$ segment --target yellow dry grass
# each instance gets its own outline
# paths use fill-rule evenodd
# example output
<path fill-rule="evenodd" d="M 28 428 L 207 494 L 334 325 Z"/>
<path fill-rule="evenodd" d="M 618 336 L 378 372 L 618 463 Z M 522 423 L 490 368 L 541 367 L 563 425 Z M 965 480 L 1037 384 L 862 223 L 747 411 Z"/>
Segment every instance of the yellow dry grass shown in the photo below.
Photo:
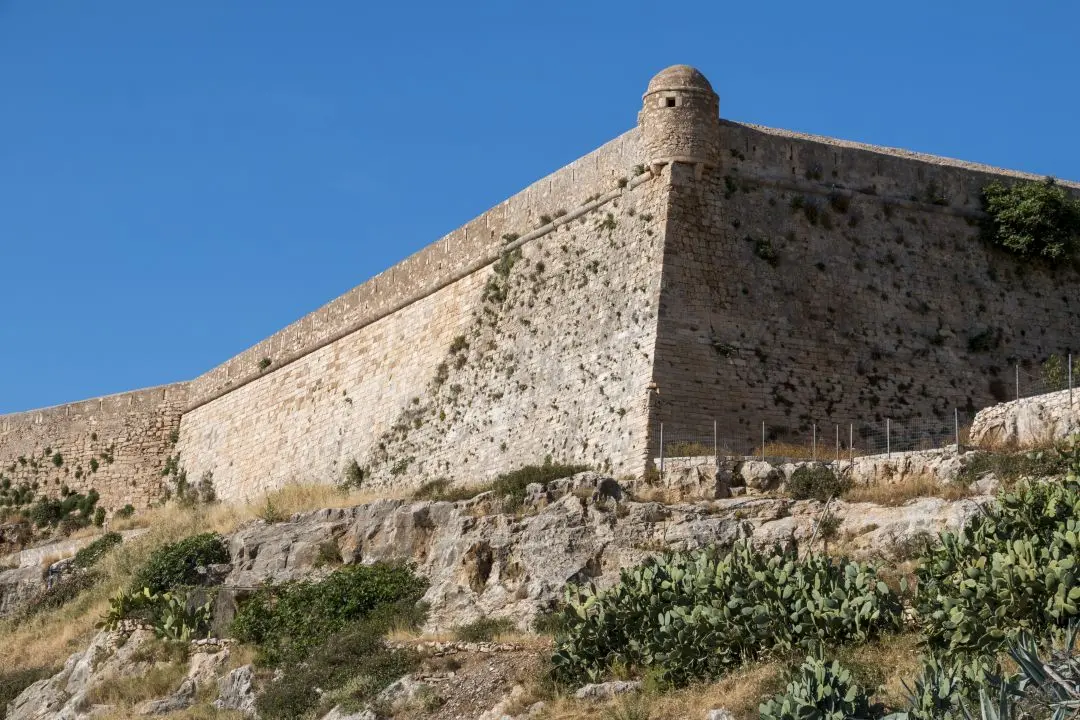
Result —
<path fill-rule="evenodd" d="M 131 710 L 136 705 L 150 699 L 163 697 L 170 694 L 178 688 L 187 671 L 186 663 L 162 663 L 151 668 L 141 675 L 129 676 L 111 676 L 92 686 L 87 695 L 87 701 L 91 704 L 111 705 Z"/>
<path fill-rule="evenodd" d="M 949 500 L 957 500 L 971 495 L 971 491 L 960 484 L 943 484 L 930 477 L 916 476 L 894 483 L 878 483 L 856 486 L 844 493 L 843 498 L 846 502 L 859 503 L 870 503 L 887 506 L 901 505 L 915 498 L 928 497 L 939 497 Z"/>
<path fill-rule="evenodd" d="M 758 704 L 784 688 L 787 666 L 780 662 L 768 662 L 749 665 L 715 682 L 699 683 L 664 693 L 647 693 L 616 698 L 599 703 L 560 696 L 547 701 L 545 710 L 540 717 L 552 720 L 583 720 L 637 718 L 647 718 L 651 720 L 680 720 L 705 717 L 709 709 L 726 708 L 739 720 L 758 719 Z"/>
<path fill-rule="evenodd" d="M 269 505 L 279 519 L 286 519 L 294 513 L 329 507 L 346 507 L 385 498 L 403 496 L 394 492 L 366 491 L 343 492 L 332 486 L 311 486 L 291 485 L 245 505 L 216 504 L 208 506 L 184 507 L 174 503 L 145 510 L 130 518 L 118 520 L 112 529 L 148 528 L 144 535 L 122 544 L 103 558 L 98 566 L 105 580 L 63 606 L 18 623 L 10 619 L 0 621 L 0 668 L 17 669 L 61 665 L 68 655 L 84 646 L 96 631 L 96 625 L 106 613 L 110 596 L 130 583 L 135 571 L 157 547 L 198 533 L 209 532 L 230 533 L 243 524 L 264 515 Z"/>

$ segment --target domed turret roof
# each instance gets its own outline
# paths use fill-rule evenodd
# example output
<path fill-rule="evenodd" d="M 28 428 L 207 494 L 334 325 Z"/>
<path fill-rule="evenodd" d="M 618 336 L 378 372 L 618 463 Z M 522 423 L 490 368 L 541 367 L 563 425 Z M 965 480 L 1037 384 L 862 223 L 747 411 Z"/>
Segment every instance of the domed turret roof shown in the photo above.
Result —
<path fill-rule="evenodd" d="M 649 84 L 645 95 L 667 90 L 694 90 L 714 94 L 711 84 L 699 70 L 687 65 L 673 65 L 661 71 L 653 77 Z"/>

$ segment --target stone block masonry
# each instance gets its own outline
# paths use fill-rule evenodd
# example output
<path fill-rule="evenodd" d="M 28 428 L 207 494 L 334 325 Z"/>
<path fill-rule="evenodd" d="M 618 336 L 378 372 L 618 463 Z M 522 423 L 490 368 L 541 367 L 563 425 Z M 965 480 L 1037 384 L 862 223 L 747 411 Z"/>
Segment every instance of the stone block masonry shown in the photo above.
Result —
<path fill-rule="evenodd" d="M 15 486 L 25 483 L 37 488 L 38 493 L 57 498 L 63 486 L 81 494 L 95 488 L 100 495 L 99 506 L 113 511 L 129 504 L 142 507 L 160 498 L 165 462 L 178 438 L 181 412 L 187 401 L 187 382 L 164 386 L 0 417 L 0 482 L 8 482 Z"/>
<path fill-rule="evenodd" d="M 990 181 L 1034 178 L 962 162 L 724 121 L 713 89 L 699 71 L 677 65 L 655 76 L 643 97 L 637 127 L 530 187 L 426 248 L 189 383 L 134 394 L 127 405 L 104 399 L 112 414 L 57 409 L 0 418 L 0 462 L 45 489 L 97 487 L 111 506 L 149 503 L 160 492 L 166 459 L 178 455 L 192 482 L 211 472 L 219 496 L 230 501 L 254 500 L 287 483 L 339 483 L 354 464 L 367 487 L 412 487 L 443 476 L 464 484 L 543 460 L 582 463 L 618 474 L 641 474 L 656 451 L 651 430 L 661 420 L 674 433 L 711 431 L 713 419 L 725 438 L 754 437 L 759 422 L 797 431 L 812 422 L 930 418 L 1000 400 L 1005 381 L 995 375 L 1002 357 L 1042 359 L 1075 346 L 1078 324 L 1075 268 L 1048 269 L 988 247 L 977 237 L 981 189 Z M 115 458 L 107 476 L 101 454 Z M 56 451 L 64 464 L 48 465 Z M 99 466 L 87 480 L 89 461 Z"/>

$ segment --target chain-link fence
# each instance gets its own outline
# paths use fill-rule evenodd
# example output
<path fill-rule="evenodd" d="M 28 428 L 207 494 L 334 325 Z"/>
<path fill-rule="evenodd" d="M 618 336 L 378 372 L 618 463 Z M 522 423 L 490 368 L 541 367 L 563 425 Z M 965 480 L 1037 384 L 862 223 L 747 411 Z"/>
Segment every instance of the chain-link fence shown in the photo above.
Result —
<path fill-rule="evenodd" d="M 955 408 L 939 417 L 842 421 L 826 418 L 818 422 L 805 422 L 797 429 L 770 423 L 748 413 L 740 424 L 748 429 L 736 436 L 720 430 L 716 420 L 688 427 L 686 423 L 656 423 L 652 429 L 654 454 L 659 462 L 673 458 L 694 458 L 699 462 L 729 458 L 754 458 L 775 462 L 802 461 L 840 461 L 868 455 L 882 455 L 955 446 L 959 452 L 968 441 L 968 433 L 975 414 L 975 410 Z M 1017 363 L 1012 366 L 1015 386 L 1005 400 L 1017 399 L 1055 392 L 1069 391 L 1070 403 L 1080 402 L 1080 393 L 1074 398 L 1076 368 L 1072 356 L 1055 356 L 1040 365 L 1029 368 Z"/>

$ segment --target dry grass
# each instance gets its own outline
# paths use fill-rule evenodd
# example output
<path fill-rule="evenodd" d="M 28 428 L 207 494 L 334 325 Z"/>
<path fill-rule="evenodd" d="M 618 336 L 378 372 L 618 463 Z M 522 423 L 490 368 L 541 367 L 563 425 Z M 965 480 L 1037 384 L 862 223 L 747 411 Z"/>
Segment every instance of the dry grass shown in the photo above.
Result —
<path fill-rule="evenodd" d="M 577 700 L 571 697 L 557 697 L 547 702 L 545 711 L 540 717 L 552 720 L 581 720 L 645 718 L 652 720 L 681 720 L 705 717 L 709 709 L 725 707 L 739 720 L 757 720 L 759 703 L 784 688 L 787 665 L 778 661 L 753 664 L 730 674 L 717 682 L 696 684 L 662 694 L 647 693 L 639 695 L 617 698 L 600 703 Z"/>
<path fill-rule="evenodd" d="M 83 647 L 96 632 L 95 625 L 106 613 L 110 596 L 128 585 L 135 571 L 156 547 L 204 532 L 231 533 L 243 524 L 261 516 L 269 501 L 280 517 L 286 518 L 295 513 L 327 507 L 345 507 L 388 497 L 403 497 L 404 493 L 373 491 L 342 492 L 333 486 L 307 486 L 291 485 L 247 505 L 219 504 L 186 508 L 174 503 L 142 511 L 131 518 L 118 520 L 112 529 L 149 528 L 147 533 L 118 547 L 103 558 L 98 566 L 105 580 L 60 608 L 45 612 L 18 624 L 9 619 L 0 621 L 0 666 L 11 669 L 61 665 L 67 656 Z"/>
<path fill-rule="evenodd" d="M 87 695 L 88 704 L 102 704 L 130 708 L 148 700 L 163 697 L 170 694 L 178 688 L 187 671 L 187 665 L 179 663 L 163 663 L 153 667 L 143 674 L 135 676 L 114 676 L 105 678 L 91 688 Z"/>
<path fill-rule="evenodd" d="M 899 506 L 915 498 L 930 497 L 939 497 L 952 501 L 970 496 L 972 492 L 966 487 L 960 484 L 944 484 L 936 482 L 932 477 L 918 476 L 895 483 L 876 483 L 856 486 L 844 493 L 843 498 L 846 502 L 859 503 L 870 503 L 887 506 Z"/>
<path fill-rule="evenodd" d="M 833 656 L 852 672 L 856 681 L 873 694 L 873 700 L 892 708 L 906 707 L 906 696 L 904 681 L 911 685 L 921 670 L 919 640 L 920 636 L 916 634 L 906 634 L 885 637 L 876 642 L 843 648 Z"/>

